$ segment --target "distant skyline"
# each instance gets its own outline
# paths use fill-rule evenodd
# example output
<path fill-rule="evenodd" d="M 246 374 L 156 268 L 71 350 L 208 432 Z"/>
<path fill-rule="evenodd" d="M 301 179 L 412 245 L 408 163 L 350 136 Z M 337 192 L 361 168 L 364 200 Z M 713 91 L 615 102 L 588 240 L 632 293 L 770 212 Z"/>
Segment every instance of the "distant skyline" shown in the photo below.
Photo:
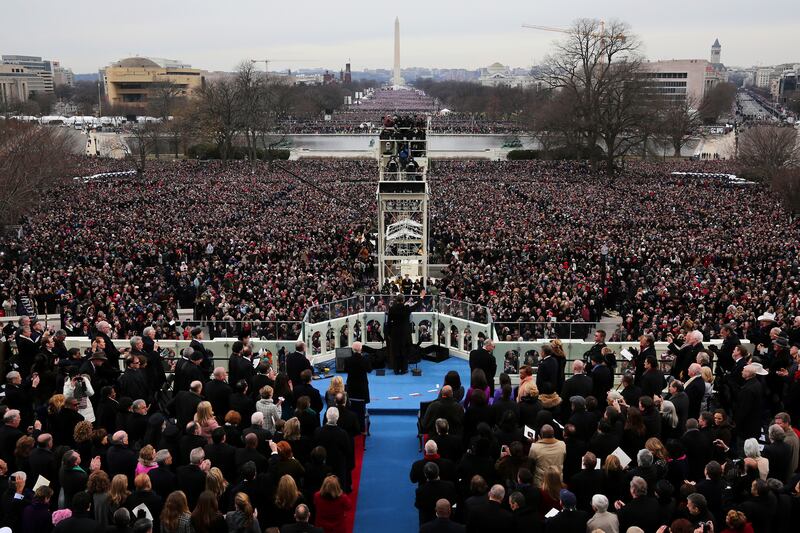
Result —
<path fill-rule="evenodd" d="M 76 73 L 91 73 L 121 58 L 138 55 L 178 59 L 206 70 L 233 70 L 242 59 L 310 60 L 302 62 L 272 62 L 270 69 L 326 68 L 337 71 L 350 59 L 354 70 L 392 68 L 394 18 L 401 17 L 401 67 L 458 68 L 476 69 L 497 62 L 517 68 L 541 63 L 560 34 L 521 28 L 523 23 L 567 28 L 578 17 L 625 20 L 642 41 L 644 54 L 649 60 L 708 58 L 711 45 L 717 37 L 722 45 L 722 60 L 726 65 L 745 66 L 800 62 L 800 49 L 796 45 L 796 30 L 800 25 L 800 13 L 795 0 L 771 0 L 757 9 L 733 6 L 739 0 L 676 0 L 669 4 L 624 0 L 570 0 L 557 5 L 519 0 L 503 0 L 493 3 L 475 0 L 407 0 L 401 4 L 347 0 L 334 5 L 317 0 L 294 4 L 272 1 L 242 0 L 226 3 L 208 0 L 139 0 L 133 10 L 129 4 L 83 0 L 3 0 L 4 27 L 0 37 L 0 53 L 37 55 L 56 60 Z"/>

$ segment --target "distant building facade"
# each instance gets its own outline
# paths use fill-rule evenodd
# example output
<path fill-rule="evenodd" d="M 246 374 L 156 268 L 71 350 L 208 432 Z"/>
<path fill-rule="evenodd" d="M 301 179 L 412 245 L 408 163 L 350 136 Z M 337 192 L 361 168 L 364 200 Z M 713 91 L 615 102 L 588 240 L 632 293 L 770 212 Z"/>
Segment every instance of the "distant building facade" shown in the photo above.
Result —
<path fill-rule="evenodd" d="M 75 84 L 74 74 L 72 70 L 61 66 L 58 61 L 53 61 L 53 79 L 54 87 L 65 86 L 73 87 Z"/>
<path fill-rule="evenodd" d="M 6 65 L 14 65 L 24 67 L 42 79 L 45 93 L 53 93 L 55 85 L 54 76 L 54 62 L 43 58 L 39 56 L 15 55 L 4 55 L 2 57 L 2 63 Z"/>
<path fill-rule="evenodd" d="M 656 94 L 679 100 L 689 99 L 694 102 L 699 103 L 707 93 L 718 84 L 727 80 L 727 75 L 710 62 L 700 59 L 689 59 L 687 60 L 672 60 L 648 62 L 643 64 L 644 75 L 649 90 Z"/>
<path fill-rule="evenodd" d="M 521 75 L 515 72 L 509 67 L 497 62 L 496 62 L 480 70 L 480 76 L 478 79 L 478 83 L 484 86 L 498 87 L 502 86 L 511 87 L 528 87 L 534 83 L 534 79 L 529 75 Z"/>
<path fill-rule="evenodd" d="M 26 101 L 33 95 L 38 94 L 42 94 L 46 92 L 44 80 L 36 73 L 21 65 L 9 64 L 0 64 L 0 103 L 7 104 L 15 102 L 22 102 Z"/>
<path fill-rule="evenodd" d="M 181 95 L 189 96 L 193 91 L 202 87 L 205 83 L 205 71 L 193 68 L 189 65 L 178 61 L 157 58 L 131 57 L 119 61 L 108 66 L 102 71 L 104 91 L 110 103 L 127 105 L 144 106 L 154 96 L 154 92 L 160 84 L 169 83 L 177 87 Z"/>

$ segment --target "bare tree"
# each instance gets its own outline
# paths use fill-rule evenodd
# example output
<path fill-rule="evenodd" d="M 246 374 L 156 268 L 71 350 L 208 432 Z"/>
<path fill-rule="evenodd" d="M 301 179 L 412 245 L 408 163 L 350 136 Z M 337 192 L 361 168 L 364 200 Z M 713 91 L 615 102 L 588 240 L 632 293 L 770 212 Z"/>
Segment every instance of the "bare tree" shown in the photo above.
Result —
<path fill-rule="evenodd" d="M 793 221 L 800 213 L 800 168 L 795 167 L 793 168 L 784 168 L 777 171 L 772 178 L 772 187 L 779 197 L 787 210 L 790 214 Z"/>
<path fill-rule="evenodd" d="M 133 159 L 136 163 L 137 168 L 141 173 L 145 170 L 148 153 L 149 154 L 154 152 L 154 146 L 158 144 L 158 133 L 160 130 L 158 123 L 148 122 L 142 122 L 134 126 L 129 135 L 129 145 L 132 144 L 131 151 L 126 153 L 126 157 Z"/>
<path fill-rule="evenodd" d="M 198 120 L 205 134 L 211 137 L 218 146 L 222 160 L 226 161 L 232 150 L 237 124 L 239 110 L 238 105 L 238 98 L 235 80 L 224 78 L 206 83 L 198 92 L 197 110 Z"/>
<path fill-rule="evenodd" d="M 675 157 L 680 157 L 681 150 L 702 124 L 702 118 L 697 100 L 687 96 L 687 99 L 670 99 L 662 100 L 659 111 L 659 129 L 664 138 L 672 145 Z"/>
<path fill-rule="evenodd" d="M 638 126 L 643 110 L 642 91 L 639 73 L 640 60 L 637 55 L 640 45 L 638 39 L 630 33 L 629 27 L 624 23 L 616 21 L 606 25 L 595 19 L 580 19 L 573 26 L 566 39 L 556 44 L 555 52 L 546 59 L 545 78 L 552 88 L 568 93 L 574 101 L 574 116 L 578 130 L 589 153 L 593 154 L 600 141 L 605 143 L 607 172 L 613 174 L 616 159 L 624 155 L 642 139 Z"/>
<path fill-rule="evenodd" d="M 704 97 L 699 108 L 703 121 L 707 124 L 715 124 L 720 116 L 731 111 L 736 95 L 736 87 L 730 83 L 720 83 L 713 87 Z"/>
<path fill-rule="evenodd" d="M 70 155 L 77 146 L 67 130 L 23 123 L 13 120 L 1 120 L 0 125 L 0 225 L 13 224 L 22 216 L 26 214 L 40 196 L 49 190 L 58 186 L 68 179 L 71 168 Z"/>
<path fill-rule="evenodd" d="M 741 136 L 739 147 L 738 158 L 742 163 L 763 174 L 768 178 L 774 175 L 781 169 L 800 165 L 800 151 L 797 132 L 794 128 L 777 126 L 757 126 L 747 129 Z"/>

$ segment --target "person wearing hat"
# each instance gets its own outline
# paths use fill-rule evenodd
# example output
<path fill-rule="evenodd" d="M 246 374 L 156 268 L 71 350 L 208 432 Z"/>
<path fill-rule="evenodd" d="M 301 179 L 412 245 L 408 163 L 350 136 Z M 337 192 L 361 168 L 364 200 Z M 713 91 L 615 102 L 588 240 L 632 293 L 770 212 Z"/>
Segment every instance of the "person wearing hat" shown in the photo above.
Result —
<path fill-rule="evenodd" d="M 182 352 L 182 358 L 177 363 L 175 369 L 175 376 L 173 386 L 173 392 L 176 393 L 180 391 L 189 391 L 191 382 L 198 381 L 205 383 L 208 379 L 208 374 L 203 371 L 202 366 L 205 360 L 203 353 L 195 351 L 191 346 L 186 348 Z"/>
<path fill-rule="evenodd" d="M 757 376 L 765 376 L 769 374 L 760 363 L 752 363 L 745 366 L 742 372 L 743 383 L 736 396 L 734 415 L 737 431 L 737 441 L 742 445 L 747 438 L 758 438 L 762 431 L 762 417 L 764 397 L 764 388 Z"/>
<path fill-rule="evenodd" d="M 588 513 L 584 511 L 576 509 L 576 496 L 570 491 L 562 488 L 559 494 L 562 510 L 555 516 L 545 522 L 545 532 L 585 533 L 586 529 L 586 524 L 589 519 Z"/>
<path fill-rule="evenodd" d="M 213 360 L 212 362 L 213 354 L 204 345 L 202 341 L 204 340 L 204 333 L 202 329 L 198 327 L 196 327 L 191 330 L 191 339 L 190 346 L 194 351 L 195 353 L 199 353 L 202 357 L 202 370 L 205 372 L 206 376 L 210 373 L 213 367 Z"/>
<path fill-rule="evenodd" d="M 92 352 L 87 361 L 80 367 L 79 374 L 87 376 L 91 382 L 93 390 L 98 391 L 107 386 L 111 386 L 115 384 L 119 371 L 114 369 L 110 364 L 105 352 L 102 349 Z M 95 396 L 90 398 L 93 404 L 100 399 Z"/>
<path fill-rule="evenodd" d="M 750 341 L 756 348 L 757 351 L 760 346 L 766 348 L 770 346 L 770 332 L 775 324 L 775 314 L 771 312 L 765 312 L 757 317 L 758 327 L 753 330 L 748 336 Z"/>

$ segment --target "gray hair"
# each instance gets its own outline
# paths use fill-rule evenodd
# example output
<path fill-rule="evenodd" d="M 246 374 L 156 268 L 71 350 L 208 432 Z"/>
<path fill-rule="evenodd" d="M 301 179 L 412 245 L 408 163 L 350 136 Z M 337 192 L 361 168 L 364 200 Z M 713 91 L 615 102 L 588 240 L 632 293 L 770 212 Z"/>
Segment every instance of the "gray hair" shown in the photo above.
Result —
<path fill-rule="evenodd" d="M 6 411 L 3 417 L 3 422 L 6 423 L 10 422 L 16 419 L 20 418 L 20 411 L 15 409 L 11 409 Z"/>
<path fill-rule="evenodd" d="M 425 453 L 429 455 L 432 455 L 438 453 L 438 446 L 436 442 L 432 440 L 428 440 L 425 444 Z"/>
<path fill-rule="evenodd" d="M 151 326 L 149 326 L 144 328 L 143 333 L 144 336 L 148 336 L 156 330 Z"/>
<path fill-rule="evenodd" d="M 339 417 L 339 412 L 338 408 L 334 407 L 330 407 L 326 413 L 326 420 L 329 425 L 337 425 Z"/>
<path fill-rule="evenodd" d="M 167 449 L 160 449 L 162 450 L 158 450 L 155 456 L 155 460 L 157 464 L 164 464 L 166 461 L 171 455 L 170 451 Z"/>
<path fill-rule="evenodd" d="M 137 343 L 142 342 L 142 337 L 138 336 L 134 336 L 130 338 L 130 344 L 132 348 L 136 348 L 135 347 Z"/>
<path fill-rule="evenodd" d="M 692 338 L 698 342 L 702 342 L 704 337 L 702 332 L 698 330 L 691 330 L 687 335 L 687 337 L 691 336 L 691 338 Z"/>
<path fill-rule="evenodd" d="M 654 458 L 651 452 L 647 449 L 641 449 L 637 454 L 637 462 L 638 466 L 648 467 L 652 466 Z"/>
<path fill-rule="evenodd" d="M 141 399 L 137 399 L 132 402 L 132 408 L 136 409 L 140 409 L 147 406 L 145 400 Z"/>
<path fill-rule="evenodd" d="M 662 416 L 669 424 L 672 429 L 676 428 L 679 421 L 675 406 L 672 402 L 668 400 L 664 400 L 661 405 L 661 412 Z"/>
<path fill-rule="evenodd" d="M 505 488 L 500 484 L 494 484 L 489 491 L 489 499 L 497 501 L 502 501 L 505 496 Z"/>
<path fill-rule="evenodd" d="M 17 471 L 12 474 L 13 477 L 16 478 L 24 480 L 27 480 L 27 474 L 23 471 Z"/>
<path fill-rule="evenodd" d="M 776 424 L 772 424 L 774 425 L 769 426 L 768 432 L 770 441 L 773 442 L 781 442 L 785 440 L 786 434 L 783 428 Z"/>
<path fill-rule="evenodd" d="M 199 465 L 205 458 L 205 454 L 203 448 L 198 447 L 191 450 L 190 455 L 190 463 L 194 465 Z"/>
<path fill-rule="evenodd" d="M 595 494 L 591 500 L 591 504 L 595 511 L 601 513 L 607 511 L 609 504 L 609 500 L 605 495 L 601 494 Z"/>
<path fill-rule="evenodd" d="M 111 325 L 106 321 L 99 321 L 96 325 L 97 330 L 104 333 L 107 331 L 111 329 Z"/>
<path fill-rule="evenodd" d="M 191 358 L 194 352 L 193 348 L 189 346 L 188 346 L 181 351 L 182 357 L 183 357 L 187 359 Z"/>
<path fill-rule="evenodd" d="M 7 373 L 6 378 L 9 381 L 13 380 L 11 379 L 21 378 L 21 374 L 17 371 L 11 371 Z"/>
<path fill-rule="evenodd" d="M 638 476 L 634 476 L 630 483 L 630 487 L 632 494 L 636 497 L 641 497 L 646 495 L 648 489 L 646 480 Z"/>
<path fill-rule="evenodd" d="M 749 438 L 745 440 L 743 447 L 745 457 L 756 459 L 761 457 L 758 440 L 754 438 Z"/>
<path fill-rule="evenodd" d="M 264 416 L 263 412 L 257 411 L 251 415 L 251 425 L 263 426 L 264 422 Z"/>

